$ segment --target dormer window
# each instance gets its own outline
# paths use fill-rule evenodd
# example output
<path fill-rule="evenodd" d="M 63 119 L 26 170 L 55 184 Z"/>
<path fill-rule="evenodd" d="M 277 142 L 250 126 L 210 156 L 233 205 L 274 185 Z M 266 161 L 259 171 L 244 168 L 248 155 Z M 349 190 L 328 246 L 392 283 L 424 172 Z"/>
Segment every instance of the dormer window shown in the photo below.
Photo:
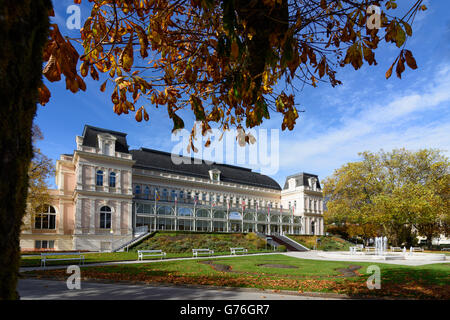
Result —
<path fill-rule="evenodd" d="M 108 134 L 98 134 L 98 145 L 101 153 L 105 155 L 112 156 L 114 156 L 115 148 L 115 143 L 116 139 L 117 138 L 112 135 Z"/>
<path fill-rule="evenodd" d="M 317 179 L 313 177 L 312 177 L 308 179 L 310 188 L 312 188 L 314 190 L 316 189 L 316 185 Z"/>
<path fill-rule="evenodd" d="M 291 190 L 295 189 L 295 182 L 296 182 L 294 178 L 290 178 L 292 179 L 289 179 L 288 184 L 288 188 Z"/>
<path fill-rule="evenodd" d="M 220 181 L 220 173 L 221 173 L 220 171 L 216 169 L 211 169 L 213 170 L 209 170 L 210 178 L 212 181 L 216 181 L 216 182 Z"/>

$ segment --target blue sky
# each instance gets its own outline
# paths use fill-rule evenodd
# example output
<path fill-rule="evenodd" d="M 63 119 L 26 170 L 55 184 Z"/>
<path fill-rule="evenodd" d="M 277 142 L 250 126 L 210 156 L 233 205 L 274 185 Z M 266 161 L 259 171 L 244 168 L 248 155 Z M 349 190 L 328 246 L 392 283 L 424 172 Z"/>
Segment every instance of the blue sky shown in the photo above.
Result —
<path fill-rule="evenodd" d="M 450 0 L 426 1 L 428 10 L 419 14 L 413 26 L 414 34 L 405 47 L 412 51 L 418 64 L 417 71 L 407 68 L 400 79 L 393 75 L 389 80 L 385 80 L 385 73 L 399 52 L 395 46 L 382 44 L 376 54 L 377 66 L 365 66 L 356 72 L 352 67 L 339 68 L 337 76 L 344 84 L 333 89 L 329 84 L 321 84 L 316 88 L 306 87 L 296 95 L 296 101 L 305 112 L 301 113 L 294 131 L 280 131 L 279 152 L 279 169 L 273 176 L 282 186 L 287 175 L 303 171 L 318 174 L 321 180 L 344 164 L 358 159 L 358 152 L 388 150 L 402 147 L 413 150 L 424 148 L 438 148 L 450 157 Z M 113 113 L 109 90 L 104 93 L 98 91 L 101 83 L 86 78 L 87 91 L 74 94 L 65 89 L 65 81 L 47 84 L 52 94 L 50 102 L 44 107 L 39 105 L 35 122 L 40 126 L 45 138 L 38 145 L 45 154 L 56 161 L 62 153 L 72 153 L 75 148 L 75 136 L 81 135 L 85 124 L 126 132 L 130 148 L 146 147 L 171 152 L 176 142 L 170 141 L 172 124 L 163 108 L 151 109 L 149 122 L 135 122 L 133 114 L 119 116 Z M 59 25 L 62 32 L 75 37 L 77 32 L 65 28 L 66 8 L 74 2 L 70 0 L 54 1 L 56 16 L 53 20 Z M 261 128 L 281 128 L 280 117 L 272 117 Z M 82 21 L 87 18 L 89 10 L 82 6 Z M 400 7 L 412 3 L 406 0 L 399 0 Z M 257 171 L 261 169 L 256 165 L 243 164 Z M 190 129 L 192 122 L 191 118 L 185 126 Z"/>

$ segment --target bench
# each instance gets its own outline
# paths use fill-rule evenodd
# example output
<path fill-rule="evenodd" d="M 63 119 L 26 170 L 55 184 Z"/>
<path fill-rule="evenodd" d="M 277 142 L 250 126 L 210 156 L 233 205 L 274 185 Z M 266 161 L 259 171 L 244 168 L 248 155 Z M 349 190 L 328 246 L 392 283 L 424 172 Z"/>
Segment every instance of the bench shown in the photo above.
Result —
<path fill-rule="evenodd" d="M 402 248 L 400 247 L 395 247 L 391 246 L 390 248 L 391 252 L 401 252 L 402 250 Z"/>
<path fill-rule="evenodd" d="M 362 252 L 363 251 L 363 247 L 362 245 L 358 245 L 356 246 L 352 246 L 349 248 L 351 253 L 352 254 L 356 253 L 358 251 Z"/>
<path fill-rule="evenodd" d="M 140 260 L 142 261 L 144 257 L 155 257 L 159 256 L 161 257 L 161 261 L 166 255 L 166 252 L 164 252 L 161 250 L 138 250 L 138 261 Z"/>
<path fill-rule="evenodd" d="M 363 249 L 367 252 L 374 252 L 376 248 L 374 247 L 366 247 Z"/>
<path fill-rule="evenodd" d="M 46 261 L 54 261 L 73 260 L 79 260 L 79 264 L 84 264 L 84 255 L 83 255 L 79 252 L 62 252 L 58 253 L 41 253 L 41 266 L 45 267 L 46 265 Z M 67 255 L 74 256 L 79 256 L 77 257 L 67 257 L 53 258 L 51 257 L 58 256 L 69 256 Z"/>
<path fill-rule="evenodd" d="M 442 248 L 441 251 L 450 251 L 450 248 Z"/>
<path fill-rule="evenodd" d="M 413 252 L 422 252 L 425 250 L 421 247 L 412 247 L 411 250 Z"/>
<path fill-rule="evenodd" d="M 231 255 L 236 255 L 236 253 L 241 253 L 245 254 L 249 251 L 247 249 L 243 248 L 230 248 L 231 252 Z"/>
<path fill-rule="evenodd" d="M 192 249 L 193 255 L 194 257 L 198 257 L 198 254 L 204 254 L 211 255 L 215 252 L 213 250 L 207 249 Z"/>

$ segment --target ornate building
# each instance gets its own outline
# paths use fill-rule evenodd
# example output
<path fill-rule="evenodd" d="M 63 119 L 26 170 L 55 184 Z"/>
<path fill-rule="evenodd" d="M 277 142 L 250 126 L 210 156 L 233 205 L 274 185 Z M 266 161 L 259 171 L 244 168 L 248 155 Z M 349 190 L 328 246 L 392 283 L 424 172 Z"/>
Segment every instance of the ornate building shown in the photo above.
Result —
<path fill-rule="evenodd" d="M 130 241 L 139 233 L 156 230 L 177 230 L 219 232 L 247 232 L 323 235 L 323 202 L 321 188 L 317 175 L 304 173 L 288 176 L 283 189 L 270 177 L 254 172 L 250 169 L 224 164 L 210 163 L 200 160 L 149 149 L 129 150 L 125 133 L 98 128 L 86 125 L 81 136 L 76 137 L 77 149 L 71 154 L 63 154 L 56 163 L 56 190 L 52 190 L 53 202 L 41 208 L 35 216 L 24 220 L 25 224 L 21 239 L 21 250 L 43 249 L 68 250 L 109 250 Z"/>

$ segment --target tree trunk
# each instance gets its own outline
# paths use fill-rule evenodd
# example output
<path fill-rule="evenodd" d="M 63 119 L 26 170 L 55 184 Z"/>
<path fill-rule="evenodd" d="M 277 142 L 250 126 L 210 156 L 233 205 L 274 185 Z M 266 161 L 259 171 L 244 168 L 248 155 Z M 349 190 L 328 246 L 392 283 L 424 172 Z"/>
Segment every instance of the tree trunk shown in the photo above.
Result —
<path fill-rule="evenodd" d="M 432 249 L 432 245 L 433 233 L 428 234 L 426 235 L 427 239 L 426 241 L 427 243 L 427 247 L 430 251 Z"/>
<path fill-rule="evenodd" d="M 16 289 L 20 259 L 20 251 L 19 242 L 22 219 L 25 211 L 28 183 L 27 171 L 32 157 L 32 147 L 31 138 L 32 124 L 36 111 L 36 106 L 41 77 L 43 59 L 42 55 L 49 28 L 48 12 L 52 6 L 50 0 L 1 0 L 0 5 L 0 99 L 1 103 L 0 112 L 0 153 L 1 157 L 0 170 L 0 299 L 19 299 Z"/>

